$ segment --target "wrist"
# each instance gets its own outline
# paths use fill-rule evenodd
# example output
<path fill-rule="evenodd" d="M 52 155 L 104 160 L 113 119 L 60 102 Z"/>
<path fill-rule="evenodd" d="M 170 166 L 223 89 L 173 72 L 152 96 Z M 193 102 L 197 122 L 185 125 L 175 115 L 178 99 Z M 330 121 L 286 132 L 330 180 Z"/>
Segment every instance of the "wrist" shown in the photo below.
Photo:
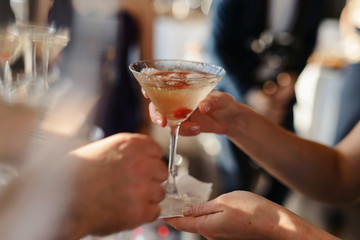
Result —
<path fill-rule="evenodd" d="M 239 138 L 241 138 L 245 136 L 249 133 L 248 130 L 250 125 L 250 121 L 252 118 L 251 116 L 253 111 L 247 106 L 239 102 L 237 102 L 233 107 L 230 111 L 232 113 L 227 123 L 228 127 L 225 133 L 224 134 L 229 138 L 235 140 L 239 140 Z"/>
<path fill-rule="evenodd" d="M 277 233 L 277 239 L 281 239 L 286 240 L 286 239 L 301 240 L 341 240 L 334 236 L 320 228 L 319 228 L 290 211 L 284 208 L 279 213 L 279 219 L 277 228 L 273 228 Z"/>

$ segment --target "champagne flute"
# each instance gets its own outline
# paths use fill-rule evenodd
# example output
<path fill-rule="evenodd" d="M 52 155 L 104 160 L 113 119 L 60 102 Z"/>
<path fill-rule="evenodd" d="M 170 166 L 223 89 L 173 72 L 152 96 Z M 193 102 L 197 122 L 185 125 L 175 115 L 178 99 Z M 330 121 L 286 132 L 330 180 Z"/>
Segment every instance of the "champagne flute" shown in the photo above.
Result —
<path fill-rule="evenodd" d="M 130 69 L 141 86 L 162 115 L 167 119 L 168 126 L 170 133 L 169 166 L 169 177 L 165 184 L 165 188 L 167 192 L 167 199 L 171 199 L 171 203 L 167 207 L 176 207 L 172 205 L 178 204 L 183 206 L 196 203 L 198 196 L 191 196 L 188 194 L 183 194 L 179 193 L 175 180 L 176 172 L 175 162 L 178 134 L 181 123 L 187 119 L 198 106 L 199 103 L 209 94 L 224 75 L 226 71 L 221 67 L 205 63 L 181 60 L 149 60 L 136 62 L 130 65 Z M 164 214 L 168 217 L 172 215 Z"/>
<path fill-rule="evenodd" d="M 21 52 L 21 41 L 18 33 L 15 28 L 11 26 L 8 26 L 0 29 L 0 62 L 1 68 L 0 91 L 1 89 L 0 95 L 6 99 L 6 93 L 8 93 L 12 85 L 12 78 L 10 64 L 17 59 Z"/>
<path fill-rule="evenodd" d="M 53 63 L 60 54 L 64 48 L 68 45 L 69 39 L 70 41 L 69 30 L 65 28 L 63 29 L 58 29 L 54 34 L 50 34 L 45 40 L 44 45 L 42 52 L 43 52 L 42 56 L 43 60 L 43 78 L 45 79 L 45 83 L 49 85 L 49 64 Z"/>
<path fill-rule="evenodd" d="M 44 70 L 40 69 L 44 67 L 42 66 L 47 66 L 46 63 L 42 62 L 42 65 L 40 60 L 44 60 L 44 50 L 46 43 L 49 38 L 55 34 L 56 30 L 52 27 L 36 25 L 28 24 L 24 24 L 22 25 L 18 25 L 19 31 L 24 42 L 23 47 L 25 67 L 25 75 L 32 76 L 37 79 L 39 78 L 36 76 Z"/>
<path fill-rule="evenodd" d="M 46 90 L 51 82 L 49 74 L 49 70 L 51 65 L 61 53 L 62 51 L 67 45 L 70 39 L 69 32 L 67 28 L 60 29 L 56 29 L 52 27 L 46 26 L 27 24 L 29 25 L 19 25 L 21 35 L 24 40 L 24 46 L 25 72 L 28 78 L 36 79 Z"/>

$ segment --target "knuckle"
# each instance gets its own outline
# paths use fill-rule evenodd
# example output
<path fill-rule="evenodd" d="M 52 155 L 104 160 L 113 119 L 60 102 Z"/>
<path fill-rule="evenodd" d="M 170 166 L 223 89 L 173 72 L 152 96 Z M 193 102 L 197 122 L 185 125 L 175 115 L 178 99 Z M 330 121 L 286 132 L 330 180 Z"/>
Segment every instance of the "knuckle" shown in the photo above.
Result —
<path fill-rule="evenodd" d="M 195 216 L 199 216 L 203 213 L 204 209 L 204 204 L 199 204 L 197 205 L 196 205 L 192 207 L 193 215 Z"/>
<path fill-rule="evenodd" d="M 148 187 L 145 181 L 143 182 L 141 181 L 136 184 L 135 184 L 134 188 L 136 193 L 143 198 L 148 198 Z"/>

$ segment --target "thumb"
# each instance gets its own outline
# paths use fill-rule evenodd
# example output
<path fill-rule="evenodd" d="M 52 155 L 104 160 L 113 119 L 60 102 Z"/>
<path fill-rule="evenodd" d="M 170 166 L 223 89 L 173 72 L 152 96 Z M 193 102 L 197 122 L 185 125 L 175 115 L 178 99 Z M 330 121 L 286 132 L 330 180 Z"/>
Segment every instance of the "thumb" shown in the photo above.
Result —
<path fill-rule="evenodd" d="M 223 92 L 215 90 L 213 90 L 199 105 L 199 109 L 201 113 L 211 113 L 216 110 L 224 109 L 228 106 L 230 102 L 234 100 L 232 96 Z"/>
<path fill-rule="evenodd" d="M 162 127 L 165 127 L 167 123 L 167 121 L 165 117 L 160 113 L 152 102 L 149 105 L 149 111 L 150 117 L 152 122 Z"/>

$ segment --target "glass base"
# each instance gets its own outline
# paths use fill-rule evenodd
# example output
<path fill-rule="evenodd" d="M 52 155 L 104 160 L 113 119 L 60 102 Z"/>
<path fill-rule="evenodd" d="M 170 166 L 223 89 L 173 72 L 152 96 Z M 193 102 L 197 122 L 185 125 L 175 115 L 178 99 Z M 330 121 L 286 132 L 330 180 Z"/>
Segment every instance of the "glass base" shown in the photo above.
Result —
<path fill-rule="evenodd" d="M 163 201 L 159 204 L 161 209 L 161 213 L 159 217 L 160 218 L 182 217 L 183 217 L 182 209 L 187 206 L 198 204 L 205 201 L 202 197 L 201 197 L 192 193 L 180 194 L 174 194 L 168 193 Z"/>
<path fill-rule="evenodd" d="M 208 200 L 212 191 L 212 183 L 208 183 L 200 181 L 190 175 L 186 174 L 187 175 L 176 176 L 176 184 L 178 193 L 170 193 L 168 192 L 165 198 L 159 205 L 161 209 L 160 218 L 182 217 L 183 215 L 182 211 L 184 207 L 204 202 Z"/>

